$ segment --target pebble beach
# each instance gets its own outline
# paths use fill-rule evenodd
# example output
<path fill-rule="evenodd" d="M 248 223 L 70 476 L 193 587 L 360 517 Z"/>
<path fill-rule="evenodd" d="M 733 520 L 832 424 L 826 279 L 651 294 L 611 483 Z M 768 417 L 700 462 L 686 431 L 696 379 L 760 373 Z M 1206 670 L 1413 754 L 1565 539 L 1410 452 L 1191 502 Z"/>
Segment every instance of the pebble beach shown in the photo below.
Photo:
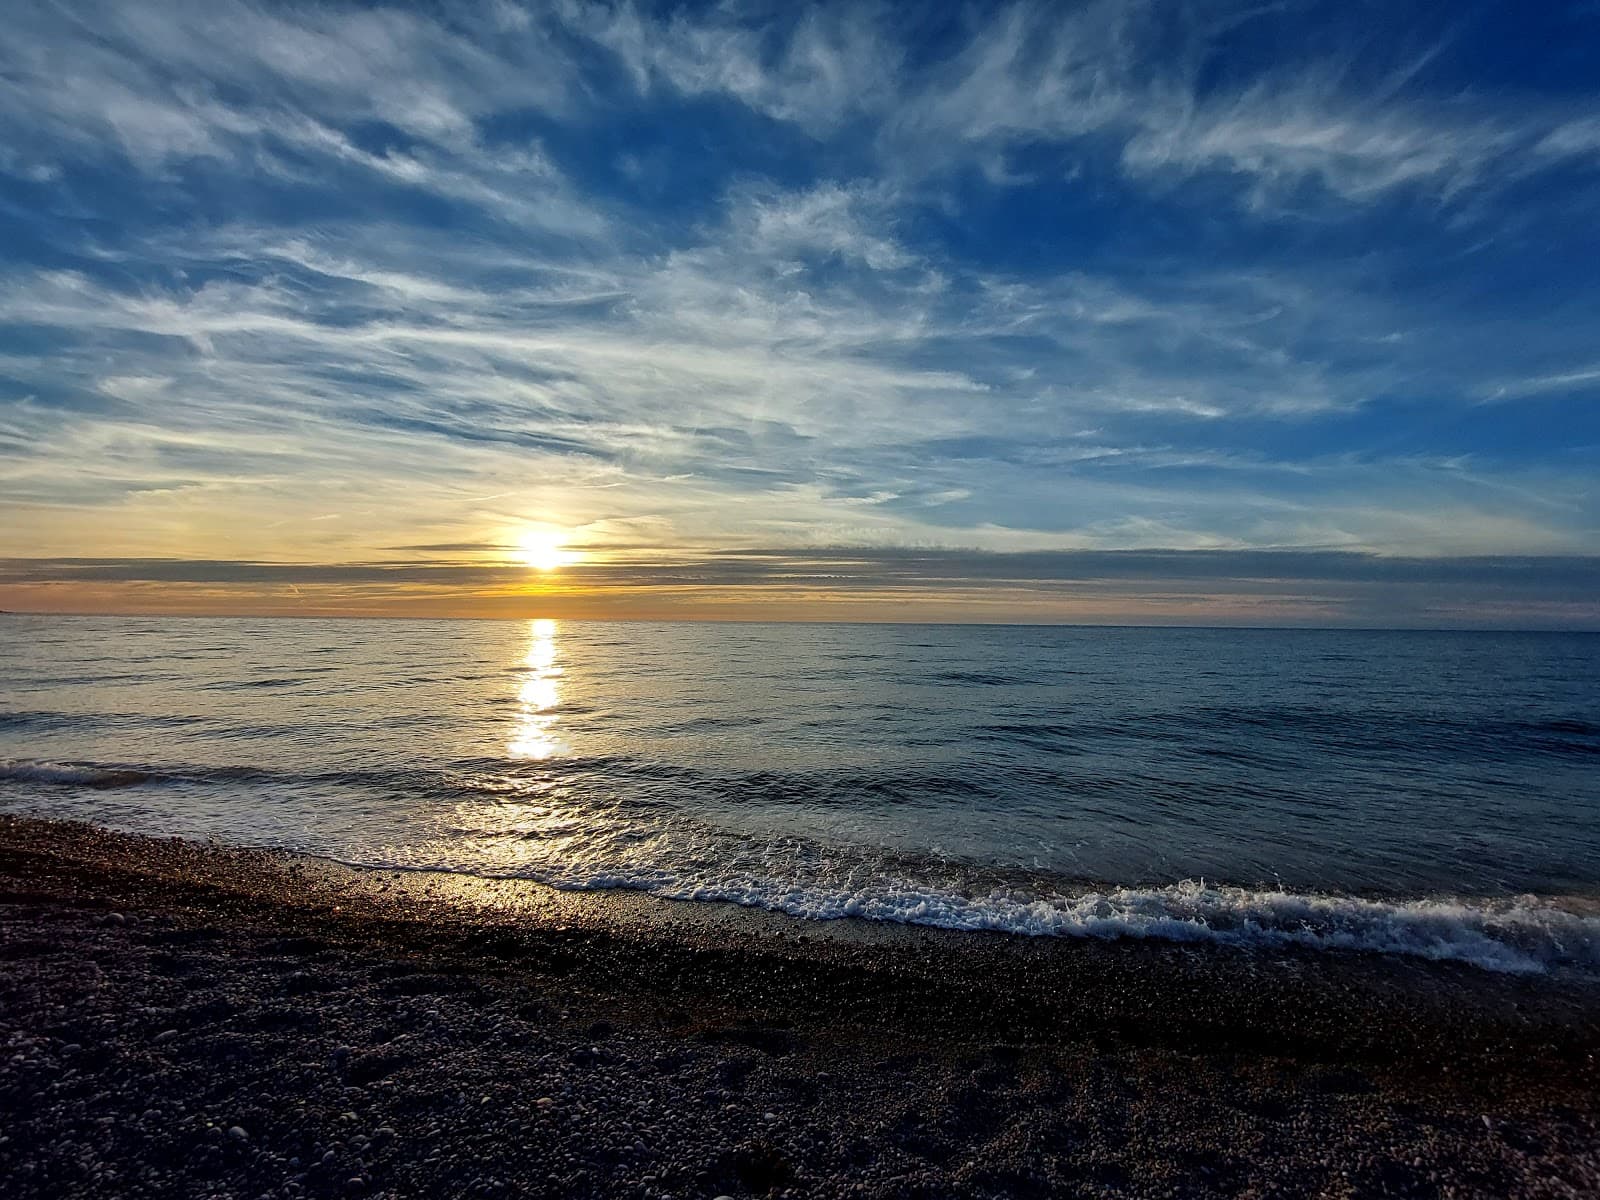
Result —
<path fill-rule="evenodd" d="M 133 1196 L 833 1197 L 1220 1196 L 1588 1197 L 1600 1193 L 1600 1027 L 1592 981 L 1501 977 L 1450 964 L 1119 943 L 1057 942 L 784 918 L 732 908 L 514 886 L 340 869 L 282 855 L 131 836 L 80 824 L 8 817 L 0 824 L 0 1173 L 10 1197 Z"/>

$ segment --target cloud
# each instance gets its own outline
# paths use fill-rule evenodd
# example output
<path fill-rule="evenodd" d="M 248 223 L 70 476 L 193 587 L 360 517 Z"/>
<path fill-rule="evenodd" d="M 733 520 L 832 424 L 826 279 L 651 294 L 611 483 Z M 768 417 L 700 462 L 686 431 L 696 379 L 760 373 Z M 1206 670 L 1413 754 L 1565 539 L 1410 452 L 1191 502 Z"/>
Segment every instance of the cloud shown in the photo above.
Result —
<path fill-rule="evenodd" d="M 1192 174 L 1209 169 L 1225 171 L 1251 180 L 1252 204 L 1269 205 L 1304 182 L 1313 182 L 1345 201 L 1366 202 L 1405 186 L 1420 187 L 1443 199 L 1480 181 L 1496 159 L 1510 147 L 1516 135 L 1485 124 L 1457 124 L 1371 102 L 1351 102 L 1326 85 L 1299 79 L 1291 85 L 1261 84 L 1224 101 L 1174 108 L 1155 120 L 1146 119 L 1124 145 L 1122 162 L 1134 174 Z"/>
<path fill-rule="evenodd" d="M 1034 178 L 1004 166 L 1008 154 L 1050 144 L 1080 155 L 1110 154 L 1133 177 L 1163 178 L 1220 170 L 1246 181 L 1245 198 L 1258 208 L 1285 201 L 1304 182 L 1348 202 L 1365 203 L 1401 188 L 1422 188 L 1437 199 L 1511 180 L 1565 159 L 1594 157 L 1598 117 L 1553 104 L 1497 113 L 1469 96 L 1429 93 L 1421 86 L 1445 54 L 1438 34 L 1418 52 L 1398 22 L 1393 53 L 1377 53 L 1317 5 L 1294 15 L 1252 5 L 1195 6 L 1100 0 L 1066 6 L 1021 1 L 966 13 L 948 50 L 930 53 L 915 46 L 918 25 L 887 5 L 833 4 L 786 12 L 712 7 L 663 12 L 630 4 L 567 3 L 535 10 L 507 4 L 437 16 L 406 8 L 317 5 L 265 10 L 233 0 L 131 6 L 85 1 L 62 8 L 34 4 L 9 41 L 0 93 L 30 154 L 10 155 L 17 171 L 53 169 L 40 155 L 120 152 L 153 173 L 199 158 L 228 158 L 258 170 L 294 170 L 283 154 L 329 156 L 412 184 L 432 180 L 464 200 L 515 206 L 516 189 L 496 187 L 483 177 L 505 154 L 472 155 L 499 114 L 518 112 L 570 120 L 616 104 L 607 63 L 643 98 L 717 98 L 824 141 L 864 135 L 878 143 L 877 173 L 889 178 L 966 165 L 990 172 L 991 181 Z M 1319 50 L 1266 61 L 1217 85 L 1216 64 L 1239 31 L 1290 18 L 1329 32 Z M 377 122 L 404 143 L 374 151 L 337 130 Z"/>
<path fill-rule="evenodd" d="M 732 9 L 681 10 L 663 19 L 645 14 L 636 5 L 570 4 L 561 7 L 566 25 L 614 54 L 640 93 L 663 87 L 688 97 L 721 95 L 775 120 L 793 123 L 820 138 L 853 114 L 880 108 L 892 99 L 900 52 L 886 31 L 896 18 L 888 7 L 865 3 L 768 10 L 760 21 L 740 20 Z"/>
<path fill-rule="evenodd" d="M 1263 612 L 1279 620 L 1299 606 L 1308 620 L 1345 624 L 1372 622 L 1493 624 L 1506 618 L 1575 620 L 1600 627 L 1600 559 L 1547 557 L 1388 558 L 1349 552 L 1259 551 L 1090 551 L 998 553 L 935 549 L 838 547 L 806 550 L 745 548 L 704 555 L 663 556 L 659 550 L 613 562 L 590 562 L 562 569 L 560 588 L 603 600 L 610 593 L 658 593 L 705 604 L 782 602 L 806 595 L 824 617 L 832 605 L 867 602 L 879 619 L 914 619 L 918 606 L 997 590 L 1041 615 L 1095 605 L 1098 612 L 1156 604 L 1168 619 L 1195 621 L 1225 615 L 1235 622 Z M 339 595 L 370 595 L 373 587 L 419 596 L 448 592 L 469 612 L 477 596 L 527 595 L 528 570 L 500 561 L 400 560 L 347 563 L 273 563 L 231 560 L 93 559 L 0 560 L 0 588 L 163 585 L 177 592 L 221 585 L 257 600 L 291 588 L 299 601 L 312 588 L 322 604 Z M 483 547 L 444 547 L 421 548 L 475 554 Z"/>
<path fill-rule="evenodd" d="M 1427 463 L 1291 462 L 1188 444 L 1172 422 L 1300 421 L 1367 402 L 1365 366 L 1304 353 L 1296 344 L 1308 327 L 1337 344 L 1373 344 L 1383 324 L 1324 279 L 1319 290 L 1271 276 L 1190 274 L 1149 284 L 1074 273 L 1032 278 L 946 271 L 938 288 L 908 252 L 893 271 L 871 257 L 900 247 L 871 196 L 792 194 L 775 232 L 769 193 L 738 191 L 700 244 L 642 262 L 621 257 L 571 271 L 514 246 L 464 255 L 448 236 L 415 229 L 280 232 L 240 226 L 122 249 L 120 264 L 179 260 L 196 281 L 128 289 L 74 270 L 15 277 L 0 297 L 0 317 L 47 328 L 76 353 L 13 361 L 13 371 L 38 386 L 69 381 L 79 355 L 98 401 L 67 417 L 44 407 L 22 415 L 36 440 L 12 453 L 15 496 L 36 503 L 186 488 L 274 490 L 337 474 L 377 493 L 404 472 L 431 498 L 466 476 L 534 511 L 555 501 L 560 519 L 581 523 L 641 512 L 669 516 L 678 538 L 723 541 L 743 522 L 789 540 L 843 537 L 906 542 L 959 533 L 998 547 L 1011 538 L 1159 543 L 1313 540 L 1408 548 L 1438 537 L 1459 548 L 1563 547 L 1537 502 L 1515 523 L 1474 497 L 1452 498 L 1435 521 L 1397 524 L 1384 510 L 1404 511 L 1438 473 Z M 514 524 L 515 502 L 491 516 L 466 499 L 430 516 L 458 527 Z M 1285 471 L 1322 479 L 1320 501 L 1283 494 Z M 348 507 L 330 484 L 300 484 L 325 509 Z M 215 463 L 202 472 L 194 453 L 196 438 Z M 92 369 L 109 355 L 119 363 L 114 377 Z"/>
<path fill-rule="evenodd" d="M 1600 365 L 1592 365 L 1569 370 L 1508 381 L 1493 385 L 1486 398 L 1493 400 L 1502 400 L 1537 396 L 1554 393 L 1565 394 L 1592 391 L 1600 386 Z"/>
<path fill-rule="evenodd" d="M 231 0 L 215 3 L 169 0 L 159 4 L 132 6 L 113 3 L 30 4 L 9 45 L 6 91 L 24 125 L 72 145 L 106 137 L 146 167 L 180 157 L 221 154 L 239 140 L 293 123 L 311 111 L 342 124 L 376 119 L 419 140 L 445 145 L 473 136 L 475 118 L 511 106 L 559 110 L 568 97 L 570 73 L 559 50 L 538 37 L 507 38 L 466 16 L 454 27 L 399 7 L 298 6 L 275 11 Z"/>
<path fill-rule="evenodd" d="M 1591 115 L 1562 123 L 1549 131 L 1533 147 L 1534 153 L 1556 159 L 1567 158 L 1593 158 L 1600 155 L 1600 115 Z"/>
<path fill-rule="evenodd" d="M 889 223 L 883 212 L 890 206 L 875 189 L 859 186 L 849 188 L 830 183 L 802 193 L 782 193 L 744 197 L 734 204 L 735 219 L 752 255 L 785 259 L 836 256 L 845 262 L 858 263 L 876 271 L 891 271 L 916 265 L 916 258 L 879 226 Z"/>
<path fill-rule="evenodd" d="M 667 552 L 646 547 L 615 561 L 589 561 L 562 568 L 589 585 L 658 586 L 687 582 L 705 586 L 790 585 L 799 580 L 825 580 L 839 587 L 934 587 L 953 582 L 1003 581 L 1025 585 L 1137 583 L 1171 586 L 1249 581 L 1251 585 L 1467 585 L 1560 599 L 1593 599 L 1600 590 L 1600 558 L 1581 556 L 1514 556 L 1390 557 L 1350 551 L 1260 550 L 1077 550 L 1002 552 L 926 547 L 736 547 L 706 552 Z M 0 559 L 0 584 L 97 581 L 138 582 L 328 584 L 396 580 L 464 585 L 526 581 L 528 568 L 512 561 L 513 546 L 489 543 L 457 543 L 394 548 L 449 557 L 338 563 L 136 558 Z M 459 555 L 486 556 L 486 560 L 461 563 Z"/>
<path fill-rule="evenodd" d="M 388 5 L 102 4 L 32 5 L 0 50 L 0 96 L 10 118 L 0 154 L 0 207 L 17 230 L 0 259 L 0 492 L 10 514 L 0 554 L 372 563 L 380 546 L 499 546 L 530 521 L 581 531 L 602 550 L 651 542 L 698 556 L 747 545 L 970 546 L 994 552 L 1323 548 L 1427 556 L 1600 549 L 1600 523 L 1580 453 L 1593 429 L 1561 402 L 1589 385 L 1594 307 L 1583 226 L 1559 215 L 1582 209 L 1595 97 L 1465 86 L 1451 31 L 1394 25 L 1381 46 L 1334 8 L 1012 3 L 924 18 L 869 4 L 780 9 L 500 4 L 461 12 Z M 952 590 L 1009 585 L 972 567 L 945 579 Z M 1321 32 L 1270 54 L 1291 15 Z M 887 558 L 858 575 L 892 587 Z"/>

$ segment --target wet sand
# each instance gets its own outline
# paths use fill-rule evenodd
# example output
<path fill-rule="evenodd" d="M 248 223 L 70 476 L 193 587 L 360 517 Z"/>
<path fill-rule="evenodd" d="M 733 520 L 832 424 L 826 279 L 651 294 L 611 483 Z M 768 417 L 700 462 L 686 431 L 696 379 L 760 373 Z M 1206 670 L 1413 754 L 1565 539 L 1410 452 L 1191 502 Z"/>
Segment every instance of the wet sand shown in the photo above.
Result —
<path fill-rule="evenodd" d="M 850 922 L 818 924 L 732 908 L 422 874 L 360 871 L 277 855 L 139 838 L 68 823 L 0 817 L 0 1174 L 7 1196 L 1029 1196 L 1600 1196 L 1600 988 L 1595 983 L 1339 953 L 1295 954 L 950 933 Z"/>

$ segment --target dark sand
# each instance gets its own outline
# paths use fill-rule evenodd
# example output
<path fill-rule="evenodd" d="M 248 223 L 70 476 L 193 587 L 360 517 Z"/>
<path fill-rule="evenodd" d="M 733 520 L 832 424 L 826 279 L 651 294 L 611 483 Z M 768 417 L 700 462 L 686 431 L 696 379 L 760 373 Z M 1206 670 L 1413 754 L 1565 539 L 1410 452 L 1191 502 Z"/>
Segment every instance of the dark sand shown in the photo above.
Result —
<path fill-rule="evenodd" d="M 77 825 L 0 817 L 0 1196 L 749 1196 L 1600 1196 L 1600 987 L 1343 954 L 1289 955 L 952 934 L 840 922 L 822 926 L 738 910 L 411 875 L 347 871 L 289 858 L 129 837 Z"/>

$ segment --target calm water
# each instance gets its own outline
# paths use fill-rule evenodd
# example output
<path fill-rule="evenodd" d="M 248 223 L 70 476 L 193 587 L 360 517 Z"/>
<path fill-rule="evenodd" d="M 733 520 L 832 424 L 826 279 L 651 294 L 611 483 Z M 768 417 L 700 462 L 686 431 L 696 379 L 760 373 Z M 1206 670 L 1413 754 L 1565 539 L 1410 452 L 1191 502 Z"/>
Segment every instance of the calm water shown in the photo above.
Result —
<path fill-rule="evenodd" d="M 631 887 L 685 899 L 730 900 L 819 918 L 843 915 L 1039 933 L 1265 942 L 1394 951 L 1523 970 L 1600 965 L 1600 841 L 1600 637 L 1575 635 L 916 626 L 8 618 L 0 626 L 0 805 L 144 830 L 288 848 L 352 862 L 531 877 L 568 888 Z"/>

